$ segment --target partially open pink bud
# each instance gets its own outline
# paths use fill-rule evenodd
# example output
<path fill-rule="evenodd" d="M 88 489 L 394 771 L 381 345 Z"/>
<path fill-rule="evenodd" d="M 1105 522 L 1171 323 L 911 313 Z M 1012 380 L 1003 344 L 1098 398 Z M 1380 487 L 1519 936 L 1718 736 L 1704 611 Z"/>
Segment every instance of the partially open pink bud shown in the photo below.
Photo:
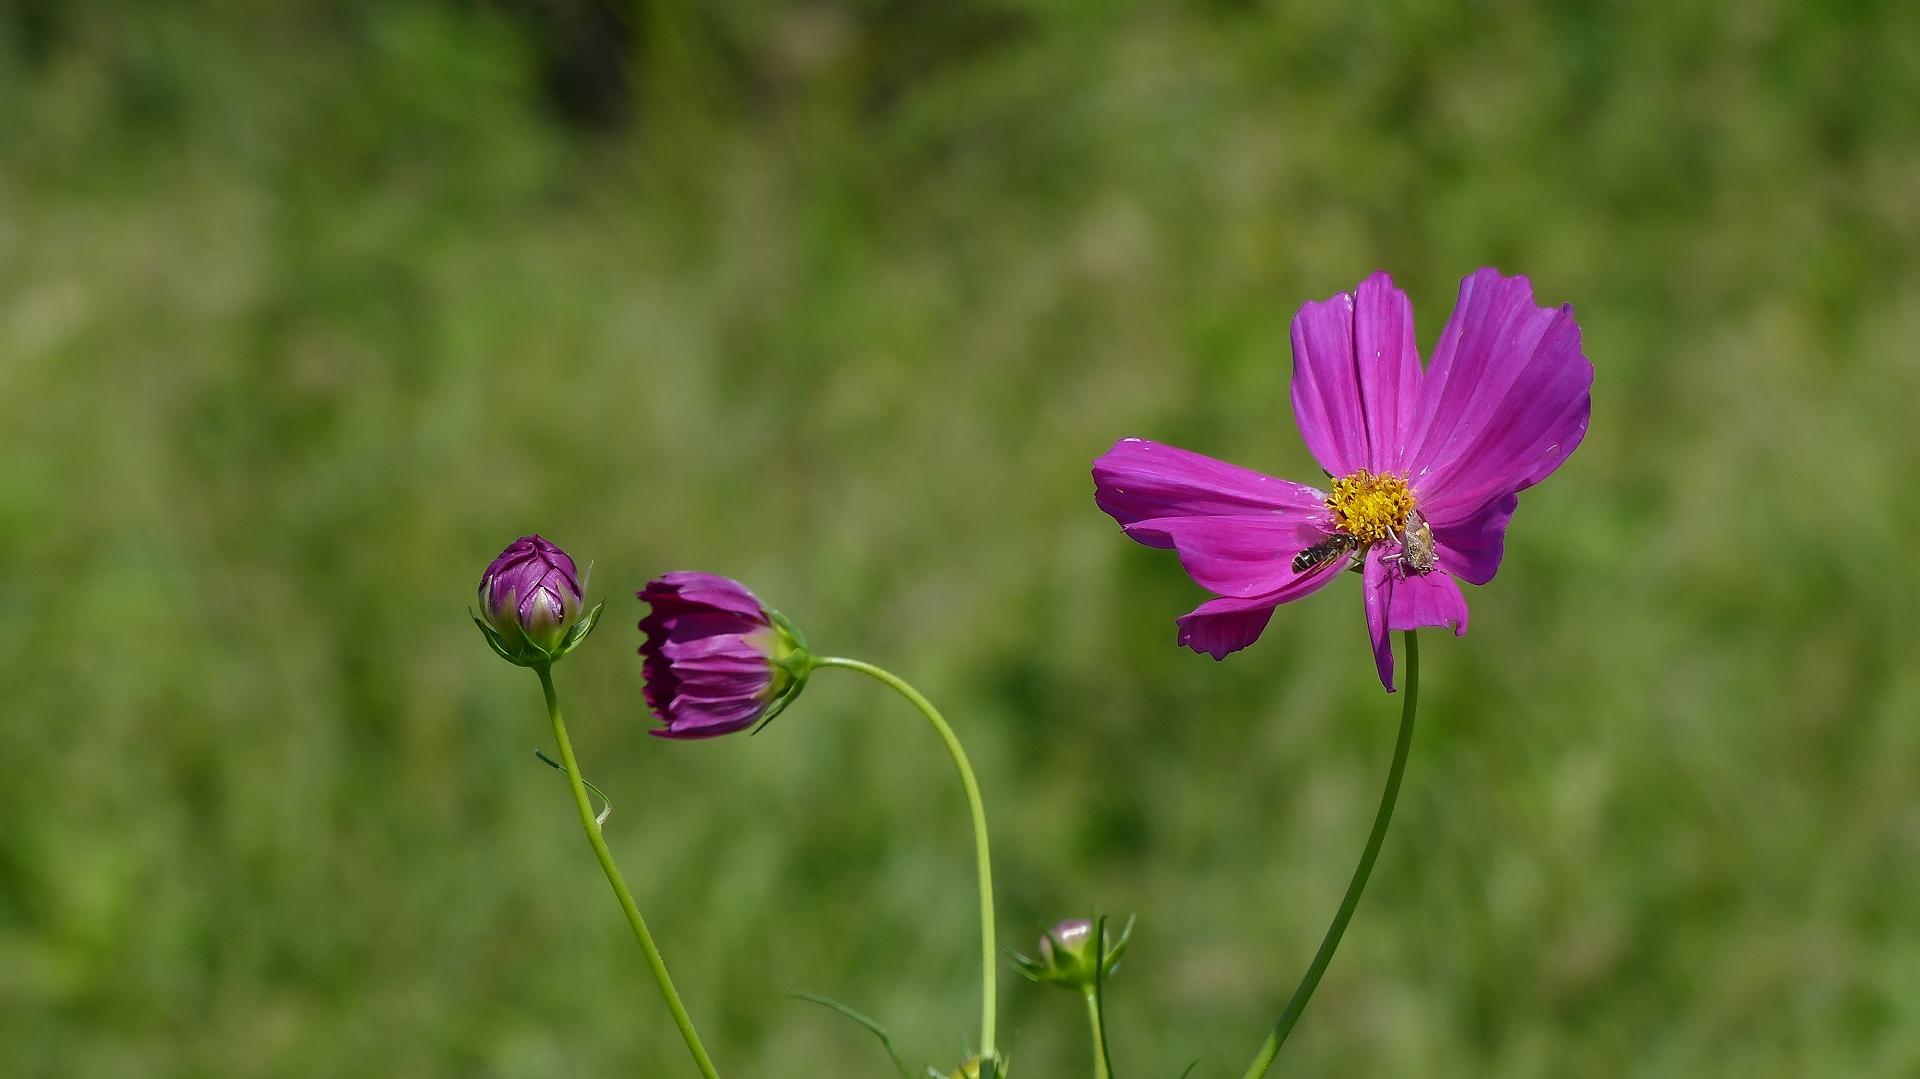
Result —
<path fill-rule="evenodd" d="M 528 667 L 551 663 L 567 653 L 585 637 L 599 617 L 599 606 L 583 615 L 583 592 L 574 561 L 561 549 L 535 534 L 514 540 L 486 569 L 477 593 L 481 612 L 475 619 L 495 650 L 509 661 Z"/>
<path fill-rule="evenodd" d="M 772 719 L 799 695 L 814 665 L 802 633 L 736 581 L 712 574 L 684 571 L 667 574 L 651 582 L 638 595 L 653 608 L 639 625 L 647 637 L 639 650 L 644 660 L 644 692 L 648 705 L 665 726 L 650 733 L 666 738 L 699 739 L 737 732 Z"/>

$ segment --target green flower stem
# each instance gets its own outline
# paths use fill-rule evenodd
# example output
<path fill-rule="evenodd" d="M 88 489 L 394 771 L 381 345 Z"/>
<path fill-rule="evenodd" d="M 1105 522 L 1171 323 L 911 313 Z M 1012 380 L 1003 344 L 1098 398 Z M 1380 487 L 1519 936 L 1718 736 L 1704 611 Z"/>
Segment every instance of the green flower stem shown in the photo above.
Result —
<path fill-rule="evenodd" d="M 1258 1079 L 1265 1076 L 1322 978 L 1356 908 L 1382 846 L 1402 782 L 1409 753 L 1415 718 L 1419 676 L 1418 646 L 1414 630 L 1405 631 L 1406 684 L 1403 713 L 1387 782 L 1367 844 L 1342 902 L 1310 966 L 1247 1072 L 1244 1079 Z"/>
<path fill-rule="evenodd" d="M 548 666 L 534 668 L 540 679 L 560 755 L 586 835 L 635 933 L 650 969 L 697 1066 L 705 1079 L 718 1079 L 718 1074 L 673 984 L 660 953 L 628 888 L 615 863 L 598 825 L 564 723 Z"/>
<path fill-rule="evenodd" d="M 839 657 L 818 657 L 815 666 L 845 668 L 865 673 L 896 690 L 918 709 L 935 729 L 950 755 L 963 786 L 972 820 L 976 849 L 981 915 L 983 986 L 980 1057 L 984 1068 L 997 1068 L 996 1035 L 996 979 L 997 955 L 989 841 L 984 809 L 975 776 L 960 742 L 936 708 L 909 684 L 886 670 L 861 661 Z"/>
<path fill-rule="evenodd" d="M 1090 985 L 1082 992 L 1087 1006 L 1092 1042 L 1094 1075 L 1095 1079 L 1112 1079 L 1104 1028 L 1103 1012 L 1099 993 Z"/>

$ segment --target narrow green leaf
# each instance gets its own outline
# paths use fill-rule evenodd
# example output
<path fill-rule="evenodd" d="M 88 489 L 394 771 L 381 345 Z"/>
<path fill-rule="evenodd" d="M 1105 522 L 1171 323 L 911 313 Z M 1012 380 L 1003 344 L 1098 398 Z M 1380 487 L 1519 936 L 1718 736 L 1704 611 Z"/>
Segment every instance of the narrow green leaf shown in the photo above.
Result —
<path fill-rule="evenodd" d="M 872 1019 L 849 1007 L 827 998 L 804 992 L 795 992 L 792 996 L 824 1006 L 833 1010 L 863 1026 L 878 1038 L 892 1061 L 902 1079 L 912 1079 L 912 1075 L 896 1051 L 886 1030 Z"/>

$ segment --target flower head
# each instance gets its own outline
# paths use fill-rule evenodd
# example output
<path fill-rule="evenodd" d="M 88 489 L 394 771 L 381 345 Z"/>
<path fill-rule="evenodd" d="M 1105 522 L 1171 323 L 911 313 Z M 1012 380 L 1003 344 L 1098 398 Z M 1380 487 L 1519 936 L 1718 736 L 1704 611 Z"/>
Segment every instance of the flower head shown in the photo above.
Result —
<path fill-rule="evenodd" d="M 597 622 L 602 607 L 584 611 L 582 586 L 573 560 L 565 552 L 536 534 L 515 539 L 485 570 L 477 593 L 481 613 L 474 618 L 491 645 L 502 657 L 522 666 L 538 666 L 554 662 L 578 645 Z"/>
<path fill-rule="evenodd" d="M 650 733 L 666 738 L 693 739 L 729 734 L 772 719 L 799 695 L 814 664 L 802 633 L 737 582 L 713 574 L 675 571 L 649 583 L 637 596 L 653 608 L 638 626 L 647 636 L 639 651 L 644 659 L 644 693 L 649 706 L 665 726 Z"/>
<path fill-rule="evenodd" d="M 1218 596 L 1180 619 L 1180 643 L 1219 659 L 1257 640 L 1277 606 L 1320 590 L 1347 567 L 1362 572 L 1365 611 L 1380 678 L 1390 692 L 1394 687 L 1390 630 L 1449 625 L 1464 635 L 1469 613 L 1456 580 L 1478 585 L 1494 578 L 1518 493 L 1549 476 L 1581 442 L 1588 425 L 1593 368 L 1583 355 L 1571 306 L 1536 307 L 1529 280 L 1484 268 L 1463 279 L 1455 310 L 1424 370 L 1415 344 L 1410 303 L 1385 273 L 1375 273 L 1351 292 L 1302 307 L 1292 323 L 1294 413 L 1307 447 L 1332 480 L 1330 492 L 1280 480 L 1177 448 L 1126 438 L 1093 464 L 1097 503 L 1140 543 L 1176 550 L 1191 577 Z"/>
<path fill-rule="evenodd" d="M 1130 938 L 1133 925 L 1131 918 L 1116 942 L 1105 930 L 1105 917 L 1098 920 L 1102 947 L 1095 947 L 1095 921 L 1088 919 L 1073 919 L 1061 922 L 1043 935 L 1039 942 L 1037 960 L 1012 952 L 1011 957 L 1019 972 L 1032 981 L 1057 985 L 1081 991 L 1091 990 L 1098 981 L 1115 970 Z"/>

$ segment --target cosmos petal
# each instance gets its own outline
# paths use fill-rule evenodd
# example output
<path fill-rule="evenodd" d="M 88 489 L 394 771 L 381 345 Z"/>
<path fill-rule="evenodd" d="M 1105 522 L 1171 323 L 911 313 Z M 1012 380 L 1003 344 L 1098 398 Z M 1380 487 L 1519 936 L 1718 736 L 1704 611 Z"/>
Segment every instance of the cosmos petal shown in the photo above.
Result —
<path fill-rule="evenodd" d="M 1224 598 L 1210 600 L 1176 621 L 1179 627 L 1178 643 L 1199 653 L 1211 655 L 1216 661 L 1253 643 L 1264 630 L 1278 602 L 1263 596 L 1250 599 Z"/>
<path fill-rule="evenodd" d="M 694 571 L 668 572 L 647 585 L 638 597 L 652 606 L 653 616 L 664 622 L 673 616 L 689 611 L 731 614 L 764 624 L 766 620 L 760 602 L 736 581 L 718 575 Z"/>
<path fill-rule="evenodd" d="M 1429 519 L 1440 565 L 1450 573 L 1471 584 L 1484 585 L 1493 579 L 1503 555 L 1505 531 L 1518 503 L 1518 495 L 1507 493 L 1482 505 L 1471 515 L 1443 525 Z"/>
<path fill-rule="evenodd" d="M 1298 425 L 1315 459 L 1330 473 L 1340 477 L 1363 467 L 1375 471 L 1401 471 L 1405 466 L 1406 448 L 1416 422 L 1422 375 L 1410 301 L 1385 272 L 1375 272 L 1351 293 L 1340 293 L 1326 301 L 1304 304 L 1291 325 L 1295 364 L 1291 391 Z"/>
<path fill-rule="evenodd" d="M 1324 569 L 1296 574 L 1291 565 L 1296 554 L 1325 538 L 1324 518 L 1272 511 L 1262 516 L 1172 517 L 1142 521 L 1126 527 L 1127 535 L 1149 545 L 1175 548 L 1185 569 L 1197 584 L 1217 594 L 1234 597 L 1275 596 L 1275 604 L 1310 594 L 1331 579 Z"/>
<path fill-rule="evenodd" d="M 1178 643 L 1218 660 L 1253 643 L 1263 631 L 1273 611 L 1278 605 L 1304 597 L 1334 580 L 1350 563 L 1352 555 L 1342 556 L 1299 576 L 1286 587 L 1269 594 L 1249 597 L 1223 597 L 1210 600 L 1176 621 L 1180 628 Z"/>
<path fill-rule="evenodd" d="M 1433 627 L 1451 627 L 1456 636 L 1465 636 L 1469 613 L 1463 595 L 1451 574 L 1444 572 L 1431 572 L 1423 575 L 1402 576 L 1396 573 L 1390 587 L 1387 621 L 1387 628 L 1394 631 Z"/>
<path fill-rule="evenodd" d="M 1437 626 L 1452 628 L 1457 636 L 1465 635 L 1469 612 L 1457 583 L 1449 573 L 1437 571 L 1419 575 L 1405 575 L 1399 565 L 1385 560 L 1400 551 L 1394 544 L 1377 544 L 1368 550 L 1364 571 L 1363 597 L 1369 633 L 1381 682 L 1390 693 L 1395 691 L 1391 632 Z"/>
<path fill-rule="evenodd" d="M 1341 477 L 1367 465 L 1369 446 L 1355 362 L 1354 320 L 1355 294 L 1342 292 L 1325 301 L 1305 303 L 1294 317 L 1291 328 L 1294 368 L 1290 390 L 1297 424 L 1309 450 L 1326 472 Z"/>
<path fill-rule="evenodd" d="M 1363 603 L 1369 636 L 1379 678 L 1389 694 L 1396 691 L 1394 680 L 1394 659 L 1388 625 L 1388 616 L 1391 599 L 1393 570 L 1382 562 L 1384 545 L 1376 544 L 1367 551 L 1363 571 Z"/>
<path fill-rule="evenodd" d="M 749 696 L 712 700 L 700 700 L 682 696 L 675 700 L 667 718 L 668 725 L 647 732 L 657 737 L 679 740 L 701 739 L 732 733 L 751 727 L 766 710 L 766 701 L 761 697 Z"/>
<path fill-rule="evenodd" d="M 1403 472 L 1405 451 L 1418 415 L 1416 410 L 1423 378 L 1420 358 L 1414 335 L 1414 319 L 1410 301 L 1385 272 L 1376 272 L 1361 283 L 1356 292 L 1354 331 L 1358 384 L 1369 448 L 1366 467 L 1375 472 Z"/>
<path fill-rule="evenodd" d="M 1225 516 L 1283 511 L 1298 514 L 1324 512 L 1323 494 L 1312 488 L 1268 476 L 1180 448 L 1136 438 L 1122 439 L 1093 464 L 1097 505 L 1124 527 L 1148 519 L 1185 516 Z M 1144 534 L 1134 537 L 1149 545 L 1167 547 L 1169 543 Z"/>
<path fill-rule="evenodd" d="M 1549 475 L 1581 441 L 1588 425 L 1593 368 L 1581 352 L 1580 333 L 1570 306 L 1546 310 L 1535 305 L 1530 281 L 1524 276 L 1508 278 L 1487 267 L 1464 279 L 1454 312 L 1442 334 L 1421 389 L 1418 411 L 1424 422 L 1412 440 L 1407 460 L 1423 510 L 1436 525 L 1470 515 L 1499 495 L 1521 491 Z"/>

